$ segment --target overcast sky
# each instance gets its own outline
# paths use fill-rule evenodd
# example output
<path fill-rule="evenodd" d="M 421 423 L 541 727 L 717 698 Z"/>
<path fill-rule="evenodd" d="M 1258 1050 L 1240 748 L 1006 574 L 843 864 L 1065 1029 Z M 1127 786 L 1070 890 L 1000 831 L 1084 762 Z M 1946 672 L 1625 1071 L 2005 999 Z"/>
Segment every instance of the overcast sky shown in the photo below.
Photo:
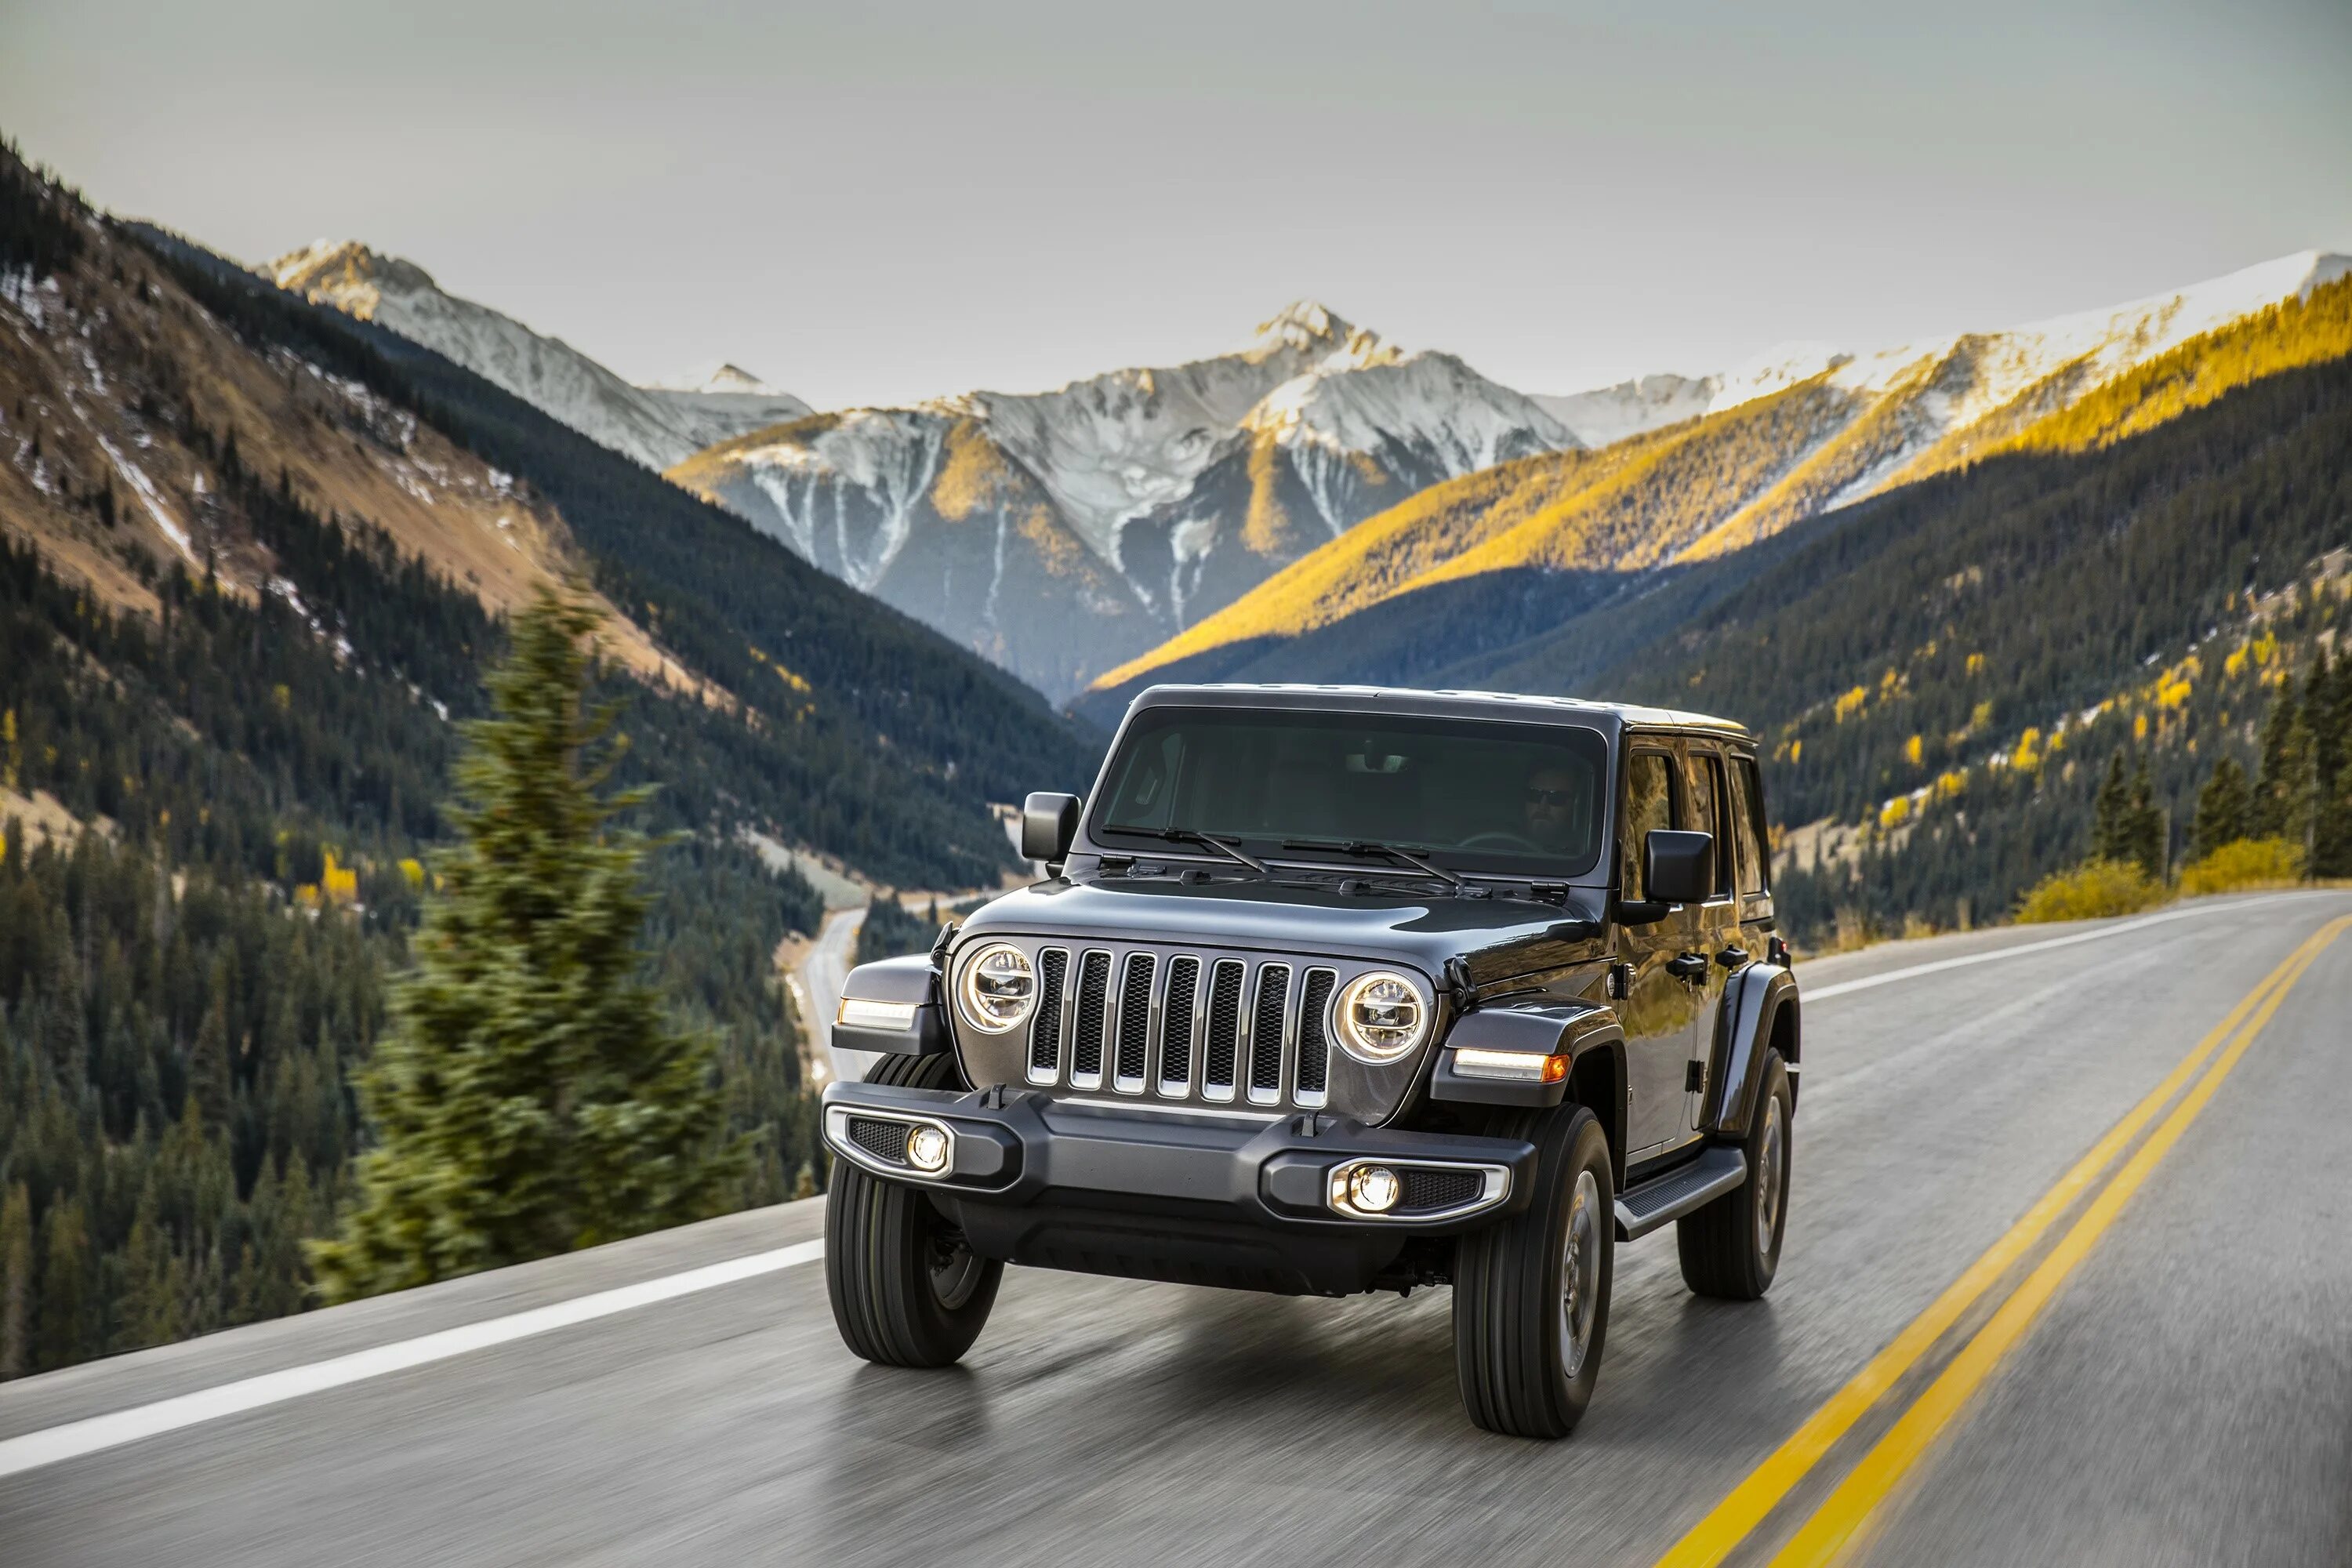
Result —
<path fill-rule="evenodd" d="M 263 259 L 318 237 L 359 237 L 640 379 L 732 359 L 820 405 L 909 400 L 979 386 L 1031 390 L 1121 364 L 1162 363 L 1228 350 L 1286 300 L 1305 295 L 1410 346 L 1444 347 L 1523 391 L 1564 392 L 1654 370 L 1715 370 L 1792 338 L 1867 346 L 2107 304 L 2313 246 L 2352 248 L 2352 6 L 2344 0 L 1979 0 L 1971 4 L 1373 5 L 788 5 L 776 0 L 0 0 L 0 127 L 112 211 L 154 218 L 245 259 Z"/>

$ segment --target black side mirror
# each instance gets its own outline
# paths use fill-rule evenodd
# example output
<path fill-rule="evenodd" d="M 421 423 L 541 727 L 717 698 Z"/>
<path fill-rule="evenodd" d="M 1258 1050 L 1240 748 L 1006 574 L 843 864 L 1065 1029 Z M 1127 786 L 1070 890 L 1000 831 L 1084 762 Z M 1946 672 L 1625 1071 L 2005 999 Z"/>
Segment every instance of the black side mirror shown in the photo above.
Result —
<path fill-rule="evenodd" d="M 1023 810 L 1021 830 L 1021 854 L 1026 858 L 1056 866 L 1066 858 L 1076 834 L 1081 805 L 1080 798 L 1073 795 L 1036 791 L 1026 795 Z"/>
<path fill-rule="evenodd" d="M 1650 900 L 1672 904 L 1704 903 L 1715 894 L 1715 855 L 1713 836 L 1707 832 L 1654 829 L 1646 834 L 1643 847 L 1643 888 Z"/>

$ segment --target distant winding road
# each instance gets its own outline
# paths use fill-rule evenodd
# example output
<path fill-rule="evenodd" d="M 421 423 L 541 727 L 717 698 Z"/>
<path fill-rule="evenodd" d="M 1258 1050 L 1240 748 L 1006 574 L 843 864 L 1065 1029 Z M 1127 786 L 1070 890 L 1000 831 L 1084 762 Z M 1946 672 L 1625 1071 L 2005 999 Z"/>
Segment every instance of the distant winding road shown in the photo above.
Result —
<path fill-rule="evenodd" d="M 2352 1527 L 2352 933 L 2327 942 L 2352 894 L 2313 892 L 2206 902 L 2122 923 L 1975 932 L 1810 962 L 1790 1238 L 1773 1294 L 1745 1307 L 1690 1297 L 1665 1236 L 1622 1251 L 1601 1391 L 1580 1433 L 1557 1446 L 1498 1439 L 1466 1426 L 1454 1395 L 1446 1289 L 1327 1302 L 1015 1270 L 966 1365 L 934 1374 L 865 1366 L 839 1346 L 822 1279 L 822 1204 L 801 1203 L 0 1386 L 0 1563 L 209 1565 L 1129 1563 L 1300 1564 L 1902 1564 L 1926 1568 L 2241 1563 L 2267 1568 L 2344 1568 Z M 820 1032 L 856 922 L 836 918 L 803 980 Z"/>
<path fill-rule="evenodd" d="M 824 1082 L 861 1079 L 877 1054 L 859 1051 L 835 1052 L 831 1043 L 831 1028 L 866 911 L 864 907 L 827 910 L 817 936 L 797 968 L 793 977 L 802 1006 L 803 1026 L 810 1031 L 811 1056 Z"/>

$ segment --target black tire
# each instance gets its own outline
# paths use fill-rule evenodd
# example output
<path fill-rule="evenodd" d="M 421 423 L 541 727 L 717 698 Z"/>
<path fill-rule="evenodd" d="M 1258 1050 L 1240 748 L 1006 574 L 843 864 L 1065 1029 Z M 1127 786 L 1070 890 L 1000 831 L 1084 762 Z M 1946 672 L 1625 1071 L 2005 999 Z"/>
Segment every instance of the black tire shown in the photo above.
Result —
<path fill-rule="evenodd" d="M 1793 1100 L 1786 1067 L 1777 1050 L 1768 1051 L 1756 1110 L 1744 1147 L 1751 1178 L 1741 1186 L 1677 1221 L 1677 1239 L 1682 1273 L 1688 1288 L 1699 1296 L 1733 1300 L 1755 1300 L 1766 1294 L 1775 1276 L 1785 1234 L 1789 1182 L 1793 1147 Z"/>
<path fill-rule="evenodd" d="M 1453 1305 L 1457 1378 L 1465 1411 L 1479 1427 L 1507 1436 L 1549 1439 L 1565 1436 L 1577 1424 L 1593 1395 L 1605 1338 L 1615 1236 L 1613 1184 L 1607 1140 L 1591 1110 L 1570 1105 L 1549 1110 L 1519 1112 L 1499 1119 L 1495 1133 L 1533 1141 L 1538 1151 L 1532 1199 L 1526 1211 L 1463 1237 L 1456 1246 Z M 1580 1222 L 1578 1317 L 1585 1322 L 1580 1353 L 1571 1354 L 1564 1268 L 1573 1202 L 1581 1189 L 1586 1208 Z"/>
<path fill-rule="evenodd" d="M 970 1348 L 985 1324 L 1001 1283 L 1003 1265 L 972 1256 L 959 1229 L 935 1206 L 927 1194 L 910 1185 L 879 1179 L 847 1161 L 835 1158 L 827 1199 L 824 1262 L 831 1307 L 838 1331 L 850 1351 L 869 1362 L 907 1368 L 952 1365 Z M 926 1088 L 948 1088 L 956 1081 L 952 1056 L 941 1053 L 920 1056 L 886 1055 L 866 1076 L 866 1081 Z"/>

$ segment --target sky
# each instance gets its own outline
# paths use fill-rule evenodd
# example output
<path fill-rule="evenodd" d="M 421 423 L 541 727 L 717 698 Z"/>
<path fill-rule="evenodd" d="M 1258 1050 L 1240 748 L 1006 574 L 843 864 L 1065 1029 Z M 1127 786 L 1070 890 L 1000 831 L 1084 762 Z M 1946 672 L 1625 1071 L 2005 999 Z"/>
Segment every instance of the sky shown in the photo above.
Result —
<path fill-rule="evenodd" d="M 1444 348 L 1521 391 L 1560 394 L 1661 369 L 1706 374 L 1793 339 L 1865 348 L 2111 304 L 2310 247 L 2352 250 L 2352 13 L 2344 0 L 1981 0 L 1966 5 L 1663 0 L 1615 6 L 1539 4 L 920 4 L 803 6 L 775 0 L 0 0 L 0 129 L 112 212 L 152 218 L 247 261 L 323 237 L 358 237 L 641 380 L 734 361 L 822 407 L 910 401 L 976 387 L 1036 390 L 1120 365 L 1167 363 L 1229 351 L 1290 299 L 1311 298 L 1408 347 Z"/>

